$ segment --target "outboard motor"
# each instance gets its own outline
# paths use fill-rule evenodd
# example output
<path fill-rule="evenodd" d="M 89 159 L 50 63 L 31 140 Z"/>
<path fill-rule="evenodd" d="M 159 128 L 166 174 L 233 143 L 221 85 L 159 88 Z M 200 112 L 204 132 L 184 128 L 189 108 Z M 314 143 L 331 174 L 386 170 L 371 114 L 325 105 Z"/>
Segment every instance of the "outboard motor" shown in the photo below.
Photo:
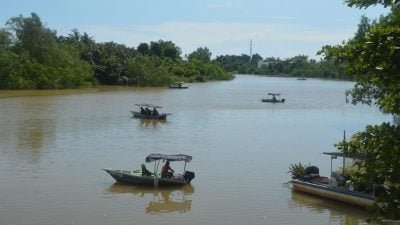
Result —
<path fill-rule="evenodd" d="M 190 171 L 186 171 L 184 175 L 184 179 L 187 184 L 190 184 L 191 180 L 193 180 L 195 177 L 195 173 Z"/>
<path fill-rule="evenodd" d="M 310 166 L 306 168 L 305 171 L 305 175 L 319 175 L 319 168 L 315 166 Z"/>

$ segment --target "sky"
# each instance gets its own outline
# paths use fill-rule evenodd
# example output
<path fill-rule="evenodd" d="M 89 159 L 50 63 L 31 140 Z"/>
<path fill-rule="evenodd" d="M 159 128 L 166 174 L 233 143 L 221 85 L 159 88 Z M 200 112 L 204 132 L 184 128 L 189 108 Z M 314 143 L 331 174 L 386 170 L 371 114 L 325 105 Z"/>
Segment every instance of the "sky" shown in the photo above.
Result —
<path fill-rule="evenodd" d="M 49 28 L 57 31 L 57 35 L 67 36 L 74 28 L 78 29 L 81 33 L 85 32 L 97 42 L 113 42 L 124 44 L 129 47 L 136 47 L 141 43 L 147 43 L 160 40 L 171 41 L 181 48 L 183 56 L 192 52 L 201 47 L 207 47 L 212 53 L 212 58 L 221 55 L 233 55 L 250 54 L 250 42 L 252 42 L 252 53 L 257 53 L 263 57 L 278 57 L 283 59 L 299 55 L 306 55 L 312 58 L 317 58 L 316 53 L 322 46 L 339 44 L 353 36 L 362 15 L 375 19 L 389 10 L 378 6 L 365 9 L 351 8 L 345 5 L 342 0 L 202 0 L 52 0 L 0 0 L 0 28 L 4 28 L 8 19 L 21 15 L 29 18 L 32 11 L 38 14 L 44 24 Z"/>

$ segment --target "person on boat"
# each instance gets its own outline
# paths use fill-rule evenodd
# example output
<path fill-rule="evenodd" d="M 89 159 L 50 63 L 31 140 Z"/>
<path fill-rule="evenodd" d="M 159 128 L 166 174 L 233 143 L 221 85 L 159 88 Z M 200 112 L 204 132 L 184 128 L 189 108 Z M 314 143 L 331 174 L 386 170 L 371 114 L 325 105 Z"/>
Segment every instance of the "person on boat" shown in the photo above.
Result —
<path fill-rule="evenodd" d="M 174 170 L 170 167 L 168 159 L 165 164 L 162 168 L 161 173 L 161 177 L 164 178 L 171 178 L 173 176 Z"/>
<path fill-rule="evenodd" d="M 144 164 L 141 164 L 142 176 L 151 176 L 151 172 L 147 170 L 147 169 Z"/>
<path fill-rule="evenodd" d="M 144 108 L 142 107 L 140 107 L 141 113 L 141 114 L 145 114 L 146 112 Z"/>
<path fill-rule="evenodd" d="M 154 115 L 158 115 L 158 112 L 154 106 L 152 113 Z"/>
<path fill-rule="evenodd" d="M 276 101 L 276 99 L 275 95 L 273 95 L 272 100 L 275 101 Z"/>
<path fill-rule="evenodd" d="M 147 115 L 151 115 L 151 111 L 147 106 L 145 110 Z"/>

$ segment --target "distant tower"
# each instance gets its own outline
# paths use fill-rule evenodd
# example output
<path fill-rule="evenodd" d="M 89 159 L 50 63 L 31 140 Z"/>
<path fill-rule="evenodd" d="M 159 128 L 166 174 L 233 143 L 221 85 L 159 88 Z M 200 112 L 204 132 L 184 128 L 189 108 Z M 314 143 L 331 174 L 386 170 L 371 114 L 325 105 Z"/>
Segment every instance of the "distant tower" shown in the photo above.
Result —
<path fill-rule="evenodd" d="M 250 63 L 252 60 L 252 39 L 250 42 Z"/>

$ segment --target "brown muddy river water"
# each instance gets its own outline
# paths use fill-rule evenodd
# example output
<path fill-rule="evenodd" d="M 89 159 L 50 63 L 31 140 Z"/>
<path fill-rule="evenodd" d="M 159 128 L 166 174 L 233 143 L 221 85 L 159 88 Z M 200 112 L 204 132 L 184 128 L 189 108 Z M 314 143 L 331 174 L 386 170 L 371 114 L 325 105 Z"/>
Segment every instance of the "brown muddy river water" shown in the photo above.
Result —
<path fill-rule="evenodd" d="M 333 144 L 341 140 L 345 129 L 348 136 L 370 124 L 378 124 L 384 121 L 392 121 L 390 117 L 371 107 L 346 104 L 344 91 L 354 86 L 351 82 L 311 79 L 300 81 L 294 78 L 284 78 L 238 75 L 231 81 L 190 84 L 189 89 L 181 90 L 162 88 L 101 87 L 90 89 L 51 91 L 0 91 L 0 225 L 47 225 L 60 224 L 104 225 L 159 224 L 184 225 L 300 224 L 342 224 L 349 225 L 366 224 L 368 213 L 358 208 L 294 192 L 283 183 L 289 181 L 288 166 L 292 163 L 310 163 L 318 166 L 322 175 L 328 176 L 330 172 L 330 158 L 320 153 L 327 151 L 335 151 Z M 117 184 L 102 168 L 134 169 L 139 167 L 149 153 L 188 154 L 193 156 L 193 161 L 186 167 L 197 175 L 191 185 L 183 188 L 154 188 Z M 172 113 L 165 122 L 143 121 L 131 118 L 130 110 L 136 110 L 135 103 L 150 103 L 163 106 L 160 112 Z M 269 92 L 280 92 L 287 101 L 283 104 L 262 103 L 260 99 L 267 96 Z M 183 170 L 183 164 L 174 161 L 170 166 L 178 171 Z M 337 159 L 334 166 L 341 166 Z"/>

